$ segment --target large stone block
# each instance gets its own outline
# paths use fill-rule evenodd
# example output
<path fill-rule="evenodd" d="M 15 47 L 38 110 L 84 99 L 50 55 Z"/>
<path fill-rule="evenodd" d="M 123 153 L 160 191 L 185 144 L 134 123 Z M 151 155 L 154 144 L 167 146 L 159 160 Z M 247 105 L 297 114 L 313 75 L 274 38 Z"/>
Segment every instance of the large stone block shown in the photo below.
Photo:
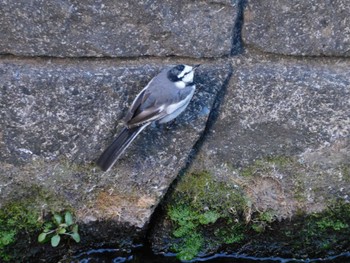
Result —
<path fill-rule="evenodd" d="M 1 0 L 0 17 L 0 53 L 6 53 L 24 56 L 91 57 L 118 57 L 163 56 L 218 57 L 230 54 L 232 46 L 233 31 L 237 10 L 236 6 L 229 0 L 203 1 L 191 1 L 187 0 L 175 1 L 146 0 L 132 1 L 125 0 L 119 1 L 110 0 L 104 1 L 96 1 L 92 0 L 76 1 L 65 0 L 57 1 L 49 1 L 39 0 L 29 1 L 23 0 L 19 1 Z"/>
<path fill-rule="evenodd" d="M 163 213 L 150 235 L 150 241 L 154 250 L 162 253 L 175 250 L 181 259 L 188 260 L 195 256 L 211 255 L 224 249 L 227 254 L 246 255 L 258 257 L 305 258 L 321 258 L 342 253 L 349 250 L 348 238 L 344 231 L 348 230 L 350 191 L 350 79 L 349 73 L 350 63 L 345 59 L 296 59 L 254 54 L 248 54 L 232 59 L 234 71 L 216 119 L 211 119 L 212 123 L 204 141 L 186 174 L 179 179 L 175 189 L 169 193 L 162 208 Z M 334 241 L 330 243 L 330 232 Z M 342 226 L 332 228 L 337 224 Z"/>
<path fill-rule="evenodd" d="M 350 64 L 345 61 L 305 61 L 270 58 L 256 56 L 235 60 L 236 68 L 218 119 L 209 134 L 193 165 L 192 170 L 209 171 L 219 180 L 234 183 L 241 186 L 252 203 L 252 211 L 274 210 L 278 219 L 292 217 L 297 211 L 312 212 L 322 210 L 338 198 L 350 202 L 349 172 L 350 162 L 350 78 L 349 74 Z"/>
<path fill-rule="evenodd" d="M 313 1 L 287 0 L 249 0 L 244 13 L 243 40 L 245 44 L 261 50 L 267 52 L 289 55 L 322 56 L 350 56 L 350 19 L 349 14 L 350 6 L 350 2 L 346 0 L 324 1 L 311 0 Z"/>
<path fill-rule="evenodd" d="M 135 96 L 164 65 L 154 62 L 148 64 L 93 61 L 30 59 L 21 60 L 3 59 L 0 64 L 1 93 L 0 122 L 0 206 L 14 199 L 18 200 L 32 189 L 39 189 L 34 194 L 54 196 L 62 204 L 60 208 L 71 207 L 80 222 L 88 223 L 98 220 L 108 220 L 141 228 L 148 222 L 153 210 L 177 174 L 185 165 L 192 148 L 204 130 L 207 119 L 217 95 L 230 74 L 230 66 L 215 64 L 202 65 L 195 78 L 198 85 L 195 95 L 188 109 L 170 127 L 154 125 L 143 132 L 129 148 L 111 171 L 104 173 L 92 164 L 121 128 L 121 120 Z M 57 209 L 47 199 L 43 199 L 41 206 L 48 211 Z"/>

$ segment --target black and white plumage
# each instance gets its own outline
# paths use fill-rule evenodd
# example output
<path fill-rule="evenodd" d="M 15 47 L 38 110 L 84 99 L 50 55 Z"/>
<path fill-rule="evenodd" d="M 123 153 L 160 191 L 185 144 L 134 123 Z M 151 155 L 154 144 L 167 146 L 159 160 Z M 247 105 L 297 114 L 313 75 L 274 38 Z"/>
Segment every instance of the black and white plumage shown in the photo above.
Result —
<path fill-rule="evenodd" d="M 155 121 L 162 123 L 170 122 L 185 110 L 193 96 L 195 89 L 195 85 L 193 82 L 195 69 L 199 66 L 178 65 L 174 67 L 164 69 L 150 81 L 146 87 L 139 93 L 133 102 L 124 120 L 126 126 L 119 134 L 112 143 L 101 155 L 97 161 L 97 165 L 103 170 L 106 171 L 110 169 L 124 151 L 142 130 Z"/>

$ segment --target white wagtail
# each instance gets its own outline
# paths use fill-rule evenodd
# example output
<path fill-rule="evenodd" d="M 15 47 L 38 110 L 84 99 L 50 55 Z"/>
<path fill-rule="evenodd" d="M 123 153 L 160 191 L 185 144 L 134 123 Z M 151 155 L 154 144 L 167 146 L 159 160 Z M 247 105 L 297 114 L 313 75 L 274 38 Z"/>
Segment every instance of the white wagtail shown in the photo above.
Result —
<path fill-rule="evenodd" d="M 102 154 L 97 161 L 97 165 L 103 170 L 106 171 L 110 169 L 124 151 L 142 130 L 155 121 L 161 123 L 165 123 L 172 120 L 185 110 L 194 94 L 195 89 L 195 85 L 193 81 L 195 69 L 199 66 L 178 65 L 174 67 L 164 69 L 150 81 L 146 87 L 139 93 L 133 102 L 124 120 L 126 126 L 115 139 L 112 143 Z"/>

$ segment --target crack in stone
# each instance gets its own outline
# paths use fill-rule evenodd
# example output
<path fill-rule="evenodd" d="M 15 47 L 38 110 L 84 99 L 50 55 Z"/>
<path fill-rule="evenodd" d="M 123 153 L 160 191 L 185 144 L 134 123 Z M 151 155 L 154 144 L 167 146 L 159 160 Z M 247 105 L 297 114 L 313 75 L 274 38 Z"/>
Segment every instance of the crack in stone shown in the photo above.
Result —
<path fill-rule="evenodd" d="M 232 43 L 231 52 L 231 56 L 237 55 L 243 53 L 244 49 L 242 38 L 242 34 L 241 34 L 244 22 L 244 9 L 247 3 L 247 0 L 237 0 L 237 13 L 236 20 L 234 24 L 233 31 Z"/>
<path fill-rule="evenodd" d="M 149 237 L 153 231 L 157 221 L 162 214 L 164 214 L 163 208 L 163 204 L 169 199 L 176 187 L 176 186 L 181 178 L 190 168 L 193 162 L 196 158 L 200 150 L 212 128 L 218 119 L 222 102 L 227 92 L 227 88 L 232 77 L 233 73 L 233 67 L 229 63 L 228 74 L 222 85 L 221 89 L 218 92 L 214 101 L 203 131 L 196 142 L 194 144 L 186 162 L 184 166 L 180 171 L 178 175 L 170 185 L 167 191 L 163 197 L 160 201 L 152 214 L 148 225 L 146 225 L 146 231 L 145 240 L 146 246 L 152 247 L 149 243 Z"/>

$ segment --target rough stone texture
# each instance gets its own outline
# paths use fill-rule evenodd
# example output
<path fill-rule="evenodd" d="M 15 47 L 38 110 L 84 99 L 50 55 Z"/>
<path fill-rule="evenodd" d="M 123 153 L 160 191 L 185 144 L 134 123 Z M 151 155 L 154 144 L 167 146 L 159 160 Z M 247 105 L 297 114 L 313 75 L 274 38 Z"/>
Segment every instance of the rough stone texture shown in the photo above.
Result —
<path fill-rule="evenodd" d="M 166 191 L 169 185 L 184 166 L 193 146 L 203 131 L 209 114 L 218 92 L 224 84 L 230 73 L 230 66 L 218 64 L 203 64 L 196 74 L 197 90 L 188 110 L 180 116 L 171 127 L 153 125 L 137 139 L 110 172 L 104 173 L 92 164 L 121 128 L 120 120 L 135 96 L 165 64 L 154 62 L 143 64 L 139 62 L 118 63 L 105 61 L 65 60 L 28 59 L 23 60 L 3 59 L 0 64 L 1 93 L 0 114 L 0 206 L 14 198 L 18 199 L 30 189 L 36 189 L 47 196 L 53 196 L 56 201 L 61 202 L 61 207 L 53 207 L 45 199 L 41 205 L 47 211 L 71 207 L 80 222 L 89 223 L 102 220 L 126 224 L 142 229 L 148 221 L 155 207 Z"/>
<path fill-rule="evenodd" d="M 234 70 L 215 123 L 211 125 L 197 154 L 184 176 L 179 179 L 178 187 L 167 195 L 167 202 L 160 208 L 164 211 L 153 227 L 149 239 L 155 252 L 168 252 L 176 249 L 182 257 L 192 256 L 191 248 L 196 250 L 197 256 L 210 255 L 218 251 L 260 257 L 305 258 L 320 258 L 347 251 L 350 245 L 345 236 L 340 243 L 329 244 L 327 248 L 312 244 L 311 223 L 303 220 L 314 213 L 326 211 L 336 203 L 348 204 L 350 200 L 350 80 L 349 74 L 350 64 L 347 60 L 303 59 L 283 58 L 264 54 L 249 53 L 232 59 Z M 231 223 L 221 215 L 210 223 L 202 223 L 198 216 L 208 212 L 217 213 L 219 207 L 222 215 L 230 211 L 230 220 L 236 222 L 237 228 L 226 227 Z M 191 177 L 203 184 L 204 174 L 210 174 L 212 179 L 208 179 L 205 188 L 207 195 L 207 202 L 203 202 L 198 186 L 184 187 L 184 183 Z M 299 233 L 298 220 L 305 224 L 306 232 L 300 232 L 302 247 L 296 248 L 294 242 L 283 237 L 286 232 Z M 234 196 L 238 191 L 245 202 L 240 208 L 236 201 L 231 205 L 221 206 L 230 197 Z M 214 192 L 213 183 L 225 185 L 219 189 L 227 189 L 221 203 L 217 201 L 217 196 L 221 194 L 217 187 Z M 257 225 L 261 222 L 270 226 L 259 230 L 247 227 L 245 230 L 237 231 L 241 226 Z M 216 241 L 222 235 L 226 235 L 236 241 Z M 331 239 L 327 231 L 325 240 Z M 323 244 L 321 240 L 316 240 L 316 244 Z"/>
<path fill-rule="evenodd" d="M 49 211 L 72 210 L 78 220 L 83 245 L 99 246 L 108 243 L 112 246 L 121 242 L 132 242 L 144 230 L 156 206 L 165 194 L 171 182 L 186 167 L 186 173 L 209 171 L 218 182 L 223 182 L 241 191 L 250 208 L 243 213 L 246 221 L 254 218 L 254 214 L 267 211 L 276 219 L 290 218 L 299 211 L 308 213 L 322 211 L 337 198 L 350 203 L 350 62 L 341 58 L 298 58 L 269 55 L 265 53 L 291 55 L 348 57 L 350 53 L 350 37 L 349 2 L 344 0 L 327 1 L 203 0 L 76 1 L 72 0 L 50 1 L 0 0 L 0 54 L 14 54 L 0 57 L 0 208 L 8 202 L 36 197 L 36 208 L 41 207 L 44 217 Z M 122 127 L 121 121 L 134 97 L 160 69 L 169 64 L 185 63 L 198 64 L 190 59 L 163 59 L 167 56 L 215 58 L 204 60 L 196 75 L 197 91 L 189 109 L 172 124 L 149 126 L 130 147 L 110 172 L 103 173 L 93 163 Z M 216 59 L 241 52 L 241 30 L 247 53 L 233 58 Z M 57 250 L 40 247 L 47 254 L 41 259 L 48 261 Z M 169 248 L 169 232 L 161 237 L 161 243 Z M 15 56 L 46 56 L 43 58 L 19 58 Z M 156 55 L 161 58 L 130 59 Z M 162 231 L 162 219 L 154 224 Z M 120 57 L 115 60 L 90 57 Z M 230 78 L 230 83 L 223 100 L 224 91 Z M 249 252 L 249 246 L 238 251 Z M 231 61 L 235 73 L 231 76 Z M 61 254 L 67 251 L 63 245 Z M 244 20 L 242 14 L 245 1 Z"/>
<path fill-rule="evenodd" d="M 218 120 L 210 131 L 191 169 L 196 170 L 207 170 L 225 182 L 233 182 L 243 187 L 252 202 L 252 211 L 275 210 L 278 219 L 291 217 L 300 209 L 306 212 L 321 211 L 333 200 L 339 198 L 350 202 L 349 172 L 350 148 L 350 78 L 349 74 L 350 64 L 346 62 L 321 60 L 317 61 L 306 61 L 272 58 L 257 55 L 244 57 L 246 58 L 234 59 L 235 71 L 230 83 Z"/>
<path fill-rule="evenodd" d="M 230 0 L 200 1 L 180 0 L 182 1 L 162 0 L 116 1 L 112 0 L 104 1 L 87 0 L 81 1 L 72 1 L 68 0 L 54 1 L 35 0 L 31 1 L 24 0 L 18 1 L 0 0 L 0 53 L 20 55 L 24 56 L 97 57 L 108 56 L 115 57 L 156 56 L 167 56 L 171 55 L 197 57 L 218 57 L 231 54 L 234 24 L 236 18 L 237 8 Z"/>
<path fill-rule="evenodd" d="M 325 56 L 350 56 L 350 18 L 348 14 L 350 9 L 350 2 L 346 0 L 325 1 L 279 0 L 249 0 L 244 15 L 244 24 L 242 34 L 243 40 L 246 45 L 268 52 L 290 55 Z"/>

